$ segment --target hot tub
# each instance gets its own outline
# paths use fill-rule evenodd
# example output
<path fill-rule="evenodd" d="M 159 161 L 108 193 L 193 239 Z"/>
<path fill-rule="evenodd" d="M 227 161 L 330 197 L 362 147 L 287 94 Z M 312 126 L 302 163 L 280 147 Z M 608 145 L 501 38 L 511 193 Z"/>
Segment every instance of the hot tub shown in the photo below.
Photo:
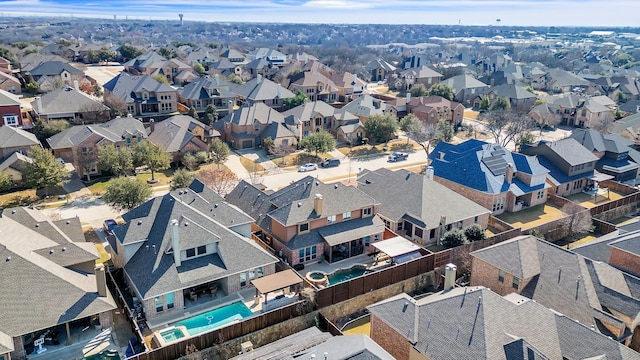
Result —
<path fill-rule="evenodd" d="M 315 286 L 318 287 L 326 287 L 328 284 L 328 278 L 327 274 L 321 271 L 312 271 L 306 274 L 306 279 Z"/>

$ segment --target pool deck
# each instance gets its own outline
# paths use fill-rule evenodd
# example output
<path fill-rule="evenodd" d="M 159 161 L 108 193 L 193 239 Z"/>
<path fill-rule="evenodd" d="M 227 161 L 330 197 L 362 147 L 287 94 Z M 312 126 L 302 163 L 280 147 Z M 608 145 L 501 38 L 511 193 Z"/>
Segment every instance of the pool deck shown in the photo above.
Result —
<path fill-rule="evenodd" d="M 348 269 L 355 265 L 363 265 L 367 266 L 367 269 L 374 269 L 373 265 L 375 258 L 374 256 L 370 256 L 365 253 L 360 255 L 332 263 L 323 262 L 319 263 L 306 264 L 304 269 L 297 272 L 302 276 L 306 276 L 309 272 L 316 271 L 320 271 L 329 274 L 337 270 L 342 269 Z M 385 263 L 381 261 L 380 266 L 385 265 Z"/>

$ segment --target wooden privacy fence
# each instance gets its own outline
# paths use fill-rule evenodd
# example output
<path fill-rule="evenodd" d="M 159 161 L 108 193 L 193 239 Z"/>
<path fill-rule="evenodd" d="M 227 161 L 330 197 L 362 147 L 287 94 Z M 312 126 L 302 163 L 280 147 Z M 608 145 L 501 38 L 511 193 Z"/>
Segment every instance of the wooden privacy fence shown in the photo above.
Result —
<path fill-rule="evenodd" d="M 590 209 L 591 215 L 593 216 L 624 206 L 636 203 L 640 200 L 640 193 L 636 192 L 616 200 L 610 201 L 594 207 Z"/>

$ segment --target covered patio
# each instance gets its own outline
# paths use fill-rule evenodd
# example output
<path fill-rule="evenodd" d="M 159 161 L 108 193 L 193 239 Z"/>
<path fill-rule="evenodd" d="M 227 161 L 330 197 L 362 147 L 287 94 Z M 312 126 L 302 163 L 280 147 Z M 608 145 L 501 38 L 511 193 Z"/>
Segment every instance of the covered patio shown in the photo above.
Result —
<path fill-rule="evenodd" d="M 256 292 L 254 302 L 256 305 L 263 301 L 262 307 L 263 311 L 266 311 L 295 302 L 298 298 L 297 294 L 302 287 L 303 280 L 292 269 L 288 269 L 264 277 L 252 280 L 251 283 L 255 288 Z"/>
<path fill-rule="evenodd" d="M 366 248 L 381 239 L 385 229 L 383 221 L 377 217 L 368 217 L 343 222 L 320 229 L 319 233 L 328 246 L 325 246 L 324 255 L 325 259 L 330 263 L 346 259 L 363 254 Z"/>
<path fill-rule="evenodd" d="M 400 236 L 398 236 L 373 244 L 373 247 L 382 253 L 377 255 L 374 264 L 375 265 L 382 261 L 387 261 L 391 264 L 400 264 L 421 257 L 420 247 L 414 243 Z"/>

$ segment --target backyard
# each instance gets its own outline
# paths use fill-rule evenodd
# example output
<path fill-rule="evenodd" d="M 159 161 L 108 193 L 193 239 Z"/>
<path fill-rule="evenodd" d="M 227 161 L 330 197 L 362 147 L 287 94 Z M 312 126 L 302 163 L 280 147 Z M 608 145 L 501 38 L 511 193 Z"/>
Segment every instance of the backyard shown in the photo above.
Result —
<path fill-rule="evenodd" d="M 504 212 L 496 217 L 516 228 L 521 228 L 522 230 L 526 230 L 534 228 L 546 223 L 565 217 L 566 215 L 561 209 L 551 204 L 547 203 L 547 204 L 536 205 L 514 213 L 512 212 Z"/>

